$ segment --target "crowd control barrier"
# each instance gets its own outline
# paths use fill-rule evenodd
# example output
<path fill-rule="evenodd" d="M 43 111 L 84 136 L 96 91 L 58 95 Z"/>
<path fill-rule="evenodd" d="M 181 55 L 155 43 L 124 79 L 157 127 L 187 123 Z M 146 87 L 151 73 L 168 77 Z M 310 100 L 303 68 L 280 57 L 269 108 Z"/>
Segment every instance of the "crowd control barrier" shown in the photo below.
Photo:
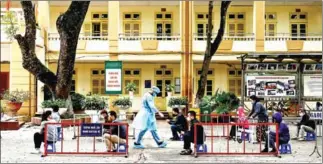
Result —
<path fill-rule="evenodd" d="M 110 155 L 123 155 L 128 158 L 128 130 L 129 126 L 128 123 L 49 123 L 45 125 L 44 136 L 44 152 L 43 156 L 45 157 L 49 155 L 67 155 L 71 154 L 76 155 Z M 122 125 L 125 129 L 126 134 L 125 139 L 118 138 L 120 132 L 118 129 L 118 135 L 109 135 L 113 126 L 116 128 L 121 128 Z M 61 128 L 60 132 L 56 129 L 65 126 L 72 126 L 76 127 L 77 131 L 76 132 L 78 137 L 75 139 L 68 139 L 72 137 L 63 137 L 66 136 L 72 136 L 74 132 L 69 130 L 65 128 Z M 95 139 L 99 137 L 103 137 L 104 138 L 103 142 L 99 142 Z M 110 148 L 113 144 L 108 147 L 108 142 L 114 143 L 115 149 Z M 103 127 L 107 126 L 109 130 L 105 132 Z M 60 136 L 65 138 L 60 140 Z M 116 150 L 114 151 L 107 151 L 109 150 Z"/>
<path fill-rule="evenodd" d="M 196 123 L 194 126 L 194 154 L 196 158 L 199 155 L 272 155 L 279 156 L 279 143 L 278 124 L 274 123 L 249 123 L 249 128 L 247 129 L 242 128 L 238 128 L 240 134 L 236 133 L 235 137 L 239 140 L 229 140 L 230 132 L 232 126 L 240 127 L 244 127 L 245 123 Z M 250 142 L 251 138 L 250 131 L 248 130 L 252 128 L 256 129 L 257 126 L 264 126 L 268 128 L 268 131 L 266 131 L 266 137 L 270 140 L 272 139 L 275 143 L 276 148 L 276 152 L 260 152 L 265 148 L 264 143 L 261 142 L 254 144 Z M 197 126 L 202 126 L 204 130 L 204 135 L 206 139 L 203 144 L 197 142 Z M 269 131 L 276 132 L 275 136 L 270 135 Z M 271 149 L 268 141 L 268 147 L 270 151 Z M 241 140 L 242 142 L 237 141 Z M 223 127 L 225 128 L 223 131 Z"/>

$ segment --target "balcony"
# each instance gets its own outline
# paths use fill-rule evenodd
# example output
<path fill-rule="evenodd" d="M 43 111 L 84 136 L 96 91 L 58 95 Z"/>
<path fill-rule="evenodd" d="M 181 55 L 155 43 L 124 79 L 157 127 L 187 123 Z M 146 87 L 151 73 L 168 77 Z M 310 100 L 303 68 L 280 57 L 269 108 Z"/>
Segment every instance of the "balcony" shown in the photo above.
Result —
<path fill-rule="evenodd" d="M 268 34 L 266 34 L 265 39 L 265 51 L 302 51 L 306 52 L 313 51 L 322 51 L 322 34 L 318 33 L 311 33 L 296 35 L 298 34 L 284 33 L 277 33 L 275 34 L 271 34 L 272 36 Z"/>
<path fill-rule="evenodd" d="M 238 34 L 234 35 L 230 34 L 224 34 L 223 40 L 218 50 L 222 51 L 245 52 L 255 51 L 255 38 L 253 33 L 241 33 L 243 34 Z M 193 51 L 200 52 L 204 52 L 206 47 L 206 42 L 207 36 L 203 34 L 195 33 L 193 36 Z M 217 34 L 213 32 L 212 36 L 212 40 L 214 40 Z"/>
<path fill-rule="evenodd" d="M 162 34 L 150 33 L 146 33 L 126 34 L 122 33 L 120 34 L 119 35 L 119 51 L 124 51 L 139 52 L 147 50 L 160 51 L 180 51 L 181 49 L 181 41 L 180 34 Z"/>
<path fill-rule="evenodd" d="M 100 52 L 105 51 L 106 53 L 109 49 L 109 43 L 107 34 L 88 33 L 80 33 L 79 37 L 78 42 L 77 50 L 79 50 L 91 52 Z M 60 47 L 60 38 L 58 33 L 48 33 L 48 47 L 50 51 L 59 51 Z"/>

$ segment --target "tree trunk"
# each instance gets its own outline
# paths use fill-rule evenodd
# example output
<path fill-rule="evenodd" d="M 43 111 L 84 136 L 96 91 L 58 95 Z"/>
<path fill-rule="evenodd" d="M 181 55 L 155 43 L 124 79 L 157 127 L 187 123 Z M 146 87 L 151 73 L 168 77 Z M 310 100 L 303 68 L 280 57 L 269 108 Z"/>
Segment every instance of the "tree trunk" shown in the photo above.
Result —
<path fill-rule="evenodd" d="M 214 55 L 222 41 L 224 33 L 226 20 L 226 16 L 227 10 L 231 2 L 232 1 L 222 1 L 221 3 L 220 24 L 217 35 L 213 43 L 211 43 L 212 37 L 211 39 L 213 26 L 212 20 L 213 6 L 213 1 L 209 1 L 208 16 L 208 28 L 209 26 L 207 33 L 207 45 L 205 53 L 202 67 L 202 71 L 200 77 L 200 82 L 198 86 L 198 90 L 196 94 L 195 102 L 195 106 L 198 106 L 205 93 L 205 90 L 207 81 L 207 77 L 210 63 L 213 55 Z"/>

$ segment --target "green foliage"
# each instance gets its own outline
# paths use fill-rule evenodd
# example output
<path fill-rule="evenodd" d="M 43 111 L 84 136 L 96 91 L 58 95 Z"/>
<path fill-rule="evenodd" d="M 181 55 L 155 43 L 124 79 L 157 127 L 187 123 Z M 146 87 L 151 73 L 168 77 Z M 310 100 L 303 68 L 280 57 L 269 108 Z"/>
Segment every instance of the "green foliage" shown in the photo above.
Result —
<path fill-rule="evenodd" d="M 17 18 L 14 12 L 12 11 L 7 11 L 5 15 L 4 16 L 1 21 L 2 21 L 2 24 L 7 24 L 4 27 L 4 33 L 8 36 L 6 37 L 10 40 L 12 40 L 16 34 L 19 29 L 19 27 L 17 23 Z"/>
<path fill-rule="evenodd" d="M 83 102 L 82 104 L 82 108 L 88 110 L 102 110 L 108 107 L 107 98 L 102 97 L 98 95 L 93 95 L 91 96 L 87 96 Z"/>
<path fill-rule="evenodd" d="M 130 83 L 127 84 L 125 88 L 127 91 L 136 91 L 137 87 L 135 83 L 130 82 Z"/>
<path fill-rule="evenodd" d="M 171 97 L 168 102 L 168 106 L 171 107 L 177 105 L 188 105 L 188 101 L 187 97 Z"/>
<path fill-rule="evenodd" d="M 15 91 L 9 92 L 9 90 L 6 90 L 2 95 L 2 99 L 5 100 L 12 102 L 21 103 L 22 103 L 27 100 L 28 100 L 30 96 L 29 97 L 29 92 L 25 91 L 19 91 L 18 89 Z"/>
<path fill-rule="evenodd" d="M 54 100 L 46 100 L 41 103 L 43 104 L 41 104 L 43 108 L 52 108 L 54 106 L 58 106 L 60 108 L 66 108 L 66 101 L 62 99 L 56 99 Z"/>
<path fill-rule="evenodd" d="M 118 98 L 112 102 L 113 107 L 118 106 L 124 107 L 128 107 L 132 106 L 132 103 L 129 97 L 120 97 Z"/>
<path fill-rule="evenodd" d="M 167 92 L 173 92 L 175 87 L 176 86 L 169 84 L 171 85 L 166 85 L 166 89 L 165 87 L 166 91 Z"/>
<path fill-rule="evenodd" d="M 72 93 L 71 95 L 71 99 L 73 107 L 73 111 L 80 110 L 84 110 L 82 107 L 82 105 L 85 99 L 85 96 L 82 95 L 78 93 Z"/>

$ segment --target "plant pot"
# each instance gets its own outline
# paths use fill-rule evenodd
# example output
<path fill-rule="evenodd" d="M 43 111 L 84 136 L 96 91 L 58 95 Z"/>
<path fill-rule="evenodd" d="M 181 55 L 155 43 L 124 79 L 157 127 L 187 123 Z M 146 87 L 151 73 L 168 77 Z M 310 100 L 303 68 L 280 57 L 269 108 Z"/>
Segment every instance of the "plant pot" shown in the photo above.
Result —
<path fill-rule="evenodd" d="M 123 121 L 127 120 L 126 114 L 128 110 L 130 107 L 131 106 L 116 106 L 118 107 L 119 115 L 118 119 L 121 121 Z"/>
<path fill-rule="evenodd" d="M 67 112 L 67 108 L 59 108 L 59 114 L 62 115 Z"/>
<path fill-rule="evenodd" d="M 16 116 L 19 109 L 21 108 L 22 104 L 23 103 L 17 102 L 7 102 L 7 107 L 9 110 L 8 115 L 11 116 Z"/>
<path fill-rule="evenodd" d="M 73 112 L 75 114 L 85 114 L 85 111 L 80 109 L 74 109 Z"/>
<path fill-rule="evenodd" d="M 172 92 L 167 92 L 167 96 L 170 97 L 172 96 Z"/>

